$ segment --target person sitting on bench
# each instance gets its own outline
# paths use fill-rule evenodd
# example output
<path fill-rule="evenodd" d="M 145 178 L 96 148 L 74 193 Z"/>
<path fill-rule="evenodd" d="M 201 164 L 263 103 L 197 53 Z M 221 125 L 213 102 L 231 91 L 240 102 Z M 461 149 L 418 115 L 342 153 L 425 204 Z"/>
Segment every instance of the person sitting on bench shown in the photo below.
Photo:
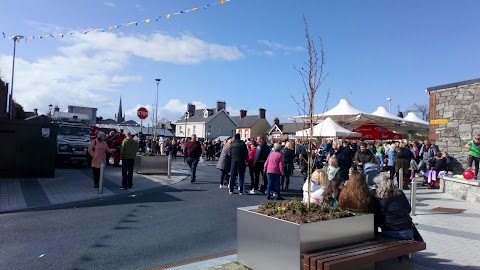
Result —
<path fill-rule="evenodd" d="M 414 239 L 414 229 L 412 220 L 409 214 L 411 210 L 411 207 L 404 193 L 393 185 L 393 181 L 389 179 L 388 175 L 379 175 L 374 180 L 376 189 L 373 193 L 373 196 L 369 211 L 374 213 L 375 227 L 375 232 L 377 232 L 380 226 L 382 235 L 391 238 L 408 240 L 410 239 Z M 402 262 L 408 258 L 408 254 L 403 256 L 397 257 L 397 261 Z"/>

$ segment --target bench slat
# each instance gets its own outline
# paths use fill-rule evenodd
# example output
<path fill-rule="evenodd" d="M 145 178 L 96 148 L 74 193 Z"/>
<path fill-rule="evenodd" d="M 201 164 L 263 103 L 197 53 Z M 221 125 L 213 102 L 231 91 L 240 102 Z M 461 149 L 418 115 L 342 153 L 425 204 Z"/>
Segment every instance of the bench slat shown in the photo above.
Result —
<path fill-rule="evenodd" d="M 324 251 L 312 253 L 310 254 L 304 254 L 304 268 L 305 270 L 310 269 L 311 265 L 313 267 L 315 267 L 311 269 L 316 269 L 316 257 L 334 252 L 339 252 L 352 249 L 352 248 L 356 248 L 366 246 L 373 245 L 371 244 L 376 243 L 376 241 L 367 241 L 369 242 L 365 242 L 340 248 L 332 249 Z M 385 240 L 380 240 L 383 241 Z"/>
<path fill-rule="evenodd" d="M 326 270 L 334 270 L 349 269 L 374 262 L 382 261 L 388 259 L 411 253 L 417 252 L 426 249 L 426 243 L 417 241 L 413 241 L 405 240 L 405 244 L 401 245 L 393 245 L 387 248 L 381 248 L 378 250 L 373 250 L 369 253 L 355 255 L 347 258 L 342 258 L 337 260 L 326 262 L 325 263 L 323 268 Z"/>
<path fill-rule="evenodd" d="M 331 262 L 335 262 L 341 260 L 348 260 L 354 257 L 364 256 L 373 253 L 383 250 L 387 249 L 396 248 L 403 246 L 408 245 L 408 243 L 400 241 L 394 241 L 396 242 L 391 242 L 375 244 L 364 248 L 348 250 L 348 251 L 341 253 L 333 253 L 322 257 L 317 260 L 317 266 L 324 266 L 320 269 L 326 269 L 326 264 Z"/>

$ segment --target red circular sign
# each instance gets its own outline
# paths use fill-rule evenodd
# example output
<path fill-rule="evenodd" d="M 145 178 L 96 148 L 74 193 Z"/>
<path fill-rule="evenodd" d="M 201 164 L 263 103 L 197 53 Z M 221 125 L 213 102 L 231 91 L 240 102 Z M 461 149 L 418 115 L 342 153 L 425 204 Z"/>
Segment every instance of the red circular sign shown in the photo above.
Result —
<path fill-rule="evenodd" d="M 140 107 L 137 111 L 137 115 L 141 120 L 142 118 L 142 120 L 147 118 L 148 116 L 148 110 L 146 108 L 142 107 Z"/>

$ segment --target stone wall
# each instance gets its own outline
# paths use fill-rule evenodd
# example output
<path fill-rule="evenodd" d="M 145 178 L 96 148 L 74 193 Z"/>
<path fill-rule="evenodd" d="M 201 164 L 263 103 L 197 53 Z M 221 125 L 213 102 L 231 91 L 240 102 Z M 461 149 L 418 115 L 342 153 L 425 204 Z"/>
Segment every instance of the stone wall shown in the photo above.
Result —
<path fill-rule="evenodd" d="M 468 152 L 464 145 L 473 138 L 474 135 L 480 133 L 480 83 L 475 83 L 463 85 L 432 91 L 430 91 L 430 119 L 448 119 L 448 123 L 440 125 L 430 125 L 429 135 L 429 139 L 437 145 L 442 152 L 446 151 L 456 160 L 452 166 L 455 174 L 463 172 L 467 165 Z"/>
<path fill-rule="evenodd" d="M 462 180 L 449 177 L 445 177 L 440 180 L 440 187 L 442 191 L 448 193 L 454 197 L 458 198 L 474 203 L 480 203 L 480 190 L 479 181 L 474 181 Z"/>

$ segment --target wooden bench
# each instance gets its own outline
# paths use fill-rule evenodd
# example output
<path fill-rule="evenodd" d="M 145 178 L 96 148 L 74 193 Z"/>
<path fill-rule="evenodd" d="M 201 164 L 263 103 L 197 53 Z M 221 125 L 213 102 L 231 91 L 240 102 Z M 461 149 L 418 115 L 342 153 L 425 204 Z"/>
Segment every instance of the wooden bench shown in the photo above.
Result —
<path fill-rule="evenodd" d="M 379 237 L 374 240 L 363 242 L 358 244 L 307 254 L 303 254 L 304 266 L 304 270 L 333 270 L 356 269 L 363 266 L 367 266 L 381 261 L 420 251 L 426 249 L 426 243 L 413 240 L 401 240 L 384 237 Z"/>

